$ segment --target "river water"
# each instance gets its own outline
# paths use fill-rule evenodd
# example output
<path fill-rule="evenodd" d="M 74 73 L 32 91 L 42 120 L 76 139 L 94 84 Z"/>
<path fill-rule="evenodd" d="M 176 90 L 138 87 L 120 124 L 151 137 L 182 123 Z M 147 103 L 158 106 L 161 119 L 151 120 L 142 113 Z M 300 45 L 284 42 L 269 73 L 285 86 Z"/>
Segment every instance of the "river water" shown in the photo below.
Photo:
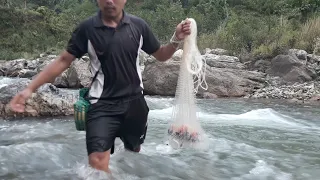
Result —
<path fill-rule="evenodd" d="M 173 99 L 160 97 L 147 97 L 147 101 L 150 108 L 149 124 L 148 133 L 140 154 L 135 154 L 124 151 L 120 140 L 116 141 L 116 152 L 111 158 L 110 166 L 114 179 L 125 180 L 133 179 L 154 180 L 167 179 L 204 180 L 315 180 L 320 178 L 320 110 L 314 107 L 288 105 L 280 102 L 268 102 L 230 99 L 208 100 L 198 100 L 200 123 L 209 137 L 209 148 L 204 150 L 196 150 L 190 149 L 176 150 L 167 145 L 165 133 L 168 127 L 168 120 L 171 116 Z M 108 179 L 103 174 L 88 167 L 85 144 L 85 133 L 76 131 L 72 117 L 56 117 L 57 118 L 25 119 L 19 119 L 15 121 L 6 121 L 0 120 L 0 179 L 11 180 L 35 180 L 100 179 Z"/>

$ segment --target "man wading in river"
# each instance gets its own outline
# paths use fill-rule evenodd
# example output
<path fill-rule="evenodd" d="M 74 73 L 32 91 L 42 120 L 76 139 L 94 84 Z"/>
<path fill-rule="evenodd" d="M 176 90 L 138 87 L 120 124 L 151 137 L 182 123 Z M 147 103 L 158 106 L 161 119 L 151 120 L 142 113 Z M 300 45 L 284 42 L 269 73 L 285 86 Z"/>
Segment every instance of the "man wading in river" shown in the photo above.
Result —
<path fill-rule="evenodd" d="M 88 53 L 94 70 L 99 72 L 93 82 L 90 90 L 89 95 L 98 99 L 91 100 L 91 105 L 88 111 L 86 127 L 86 143 L 89 160 L 89 164 L 94 168 L 109 172 L 109 161 L 115 138 L 119 135 L 123 142 L 126 149 L 135 152 L 139 152 L 147 131 L 147 118 L 149 110 L 143 95 L 143 89 L 141 76 L 138 65 L 138 51 L 141 49 L 150 55 L 153 55 L 158 61 L 165 61 L 172 57 L 178 46 L 177 41 L 182 41 L 186 36 L 190 34 L 190 22 L 179 23 L 171 40 L 167 45 L 161 46 L 148 25 L 144 20 L 138 17 L 128 14 L 123 10 L 127 0 L 97 0 L 100 10 L 96 15 L 80 23 L 73 33 L 68 43 L 66 50 L 54 61 L 50 64 L 22 91 L 15 96 L 10 103 L 12 110 L 19 112 L 23 112 L 25 107 L 24 105 L 27 99 L 41 86 L 46 83 L 50 82 L 65 71 L 76 58 L 81 58 L 84 54 Z"/>

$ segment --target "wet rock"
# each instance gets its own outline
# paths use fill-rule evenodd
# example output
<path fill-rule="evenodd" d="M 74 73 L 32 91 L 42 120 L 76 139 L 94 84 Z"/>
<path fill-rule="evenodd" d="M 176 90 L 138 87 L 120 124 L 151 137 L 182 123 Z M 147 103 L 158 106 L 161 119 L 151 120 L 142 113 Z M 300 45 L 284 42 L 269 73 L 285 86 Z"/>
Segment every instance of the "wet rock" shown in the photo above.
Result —
<path fill-rule="evenodd" d="M 293 55 L 295 55 L 299 60 L 303 60 L 305 61 L 307 60 L 307 56 L 308 54 L 305 50 L 295 49 L 289 49 L 288 54 Z"/>
<path fill-rule="evenodd" d="M 315 75 L 313 71 L 311 70 L 294 56 L 286 55 L 279 55 L 272 59 L 270 68 L 265 72 L 273 76 L 278 76 L 289 82 L 298 82 L 302 83 L 307 81 L 311 81 Z"/>
<path fill-rule="evenodd" d="M 303 101 L 301 102 L 308 101 L 314 99 L 320 94 L 319 83 L 315 82 L 295 83 L 278 82 L 271 82 L 269 81 L 274 81 L 274 78 L 273 80 L 268 78 L 268 80 L 267 81 L 271 83 L 270 84 L 263 88 L 257 90 L 253 93 L 249 95 L 245 96 L 249 98 L 262 99 L 287 99 L 293 101 Z"/>
<path fill-rule="evenodd" d="M 320 94 L 318 94 L 314 95 L 314 96 L 310 98 L 310 101 L 320 101 Z"/>
<path fill-rule="evenodd" d="M 48 65 L 59 56 L 53 55 L 49 55 L 47 56 L 43 55 L 42 57 L 35 60 L 18 59 L 16 60 L 8 61 L 0 67 L 1 71 L 0 70 L 0 75 L 2 74 L 8 77 L 16 77 L 32 79 L 39 73 Z M 73 62 L 69 68 L 60 75 L 53 81 L 51 83 L 60 88 L 80 88 L 86 86 L 88 86 L 91 81 L 92 76 L 89 69 L 89 62 L 85 57 L 82 59 L 78 59 Z"/>
<path fill-rule="evenodd" d="M 199 88 L 198 96 L 207 96 L 203 94 L 206 93 L 214 94 L 219 97 L 239 97 L 244 96 L 248 93 L 252 92 L 254 89 L 264 87 L 265 75 L 266 74 L 259 72 L 243 70 L 239 65 L 240 63 L 236 57 L 231 57 L 223 55 L 219 56 L 211 54 L 212 55 L 204 55 L 204 58 L 208 58 L 207 64 L 206 75 L 206 79 L 208 86 L 208 90 L 205 91 Z M 165 62 L 159 62 L 155 60 L 147 62 L 145 68 L 143 75 L 144 90 L 146 94 L 155 95 L 173 96 L 175 93 L 180 67 L 180 60 L 177 60 L 180 55 L 181 59 L 181 51 L 179 51 L 174 54 L 173 58 Z M 212 63 L 213 62 L 220 62 L 220 64 Z"/>
<path fill-rule="evenodd" d="M 146 53 L 144 51 L 140 50 L 139 53 L 139 63 L 141 70 L 141 72 L 143 72 L 145 65 L 145 64 L 148 60 L 150 56 Z"/>
<path fill-rule="evenodd" d="M 23 113 L 19 113 L 13 112 L 10 108 L 9 103 L 14 96 L 20 91 L 26 87 L 30 83 L 30 79 L 22 78 L 13 80 L 10 84 L 0 87 L 0 94 L 1 92 L 0 101 L 0 117 L 3 118 L 21 117 L 50 116 L 64 116 L 73 114 L 73 105 L 78 98 L 76 93 L 66 91 L 62 91 L 55 86 L 49 83 L 42 86 L 38 89 L 26 103 L 26 111 Z"/>
<path fill-rule="evenodd" d="M 66 72 L 66 76 L 61 76 L 66 78 L 64 79 L 65 80 L 61 82 L 66 82 L 68 88 L 77 88 L 88 87 L 91 82 L 93 76 L 90 71 L 89 68 L 89 62 L 81 59 L 77 60 L 75 60 L 71 65 L 69 69 Z"/>
<path fill-rule="evenodd" d="M 209 92 L 214 94 L 220 97 L 242 97 L 253 91 L 260 88 L 264 87 L 265 78 L 265 74 L 260 72 L 241 70 L 237 70 L 229 68 L 222 68 L 208 67 L 206 74 L 206 81 L 208 85 L 208 90 L 199 89 L 199 93 L 201 94 L 205 92 Z"/>
<path fill-rule="evenodd" d="M 144 91 L 146 94 L 153 95 L 164 95 L 162 96 L 173 95 L 175 92 L 175 88 L 177 84 L 177 80 L 179 71 L 179 62 L 175 61 L 159 62 L 155 60 L 150 60 L 145 63 L 145 67 L 142 76 L 143 83 L 144 87 Z"/>
<path fill-rule="evenodd" d="M 315 64 L 319 65 L 320 61 L 320 56 L 312 54 L 308 54 L 307 57 L 308 62 L 311 64 L 317 63 Z"/>
<path fill-rule="evenodd" d="M 253 69 L 255 69 L 261 72 L 265 72 L 267 68 L 268 69 L 270 67 L 271 63 L 270 61 L 264 60 L 259 60 L 255 62 L 253 66 Z"/>
<path fill-rule="evenodd" d="M 212 67 L 222 68 L 239 69 L 245 69 L 245 68 L 244 64 L 240 63 L 239 59 L 237 57 L 224 55 L 208 54 L 203 55 L 203 57 L 206 61 L 207 64 Z"/>
<path fill-rule="evenodd" d="M 209 54 L 224 55 L 228 55 L 229 52 L 227 50 L 219 48 L 213 49 L 207 48 L 204 50 L 204 54 Z"/>
<path fill-rule="evenodd" d="M 55 80 L 51 82 L 52 84 L 59 88 L 69 88 L 68 82 L 67 71 L 64 71 L 62 74 L 55 78 Z"/>
<path fill-rule="evenodd" d="M 207 99 L 214 99 L 219 97 L 215 94 L 207 92 L 205 92 L 202 94 L 202 98 Z"/>
<path fill-rule="evenodd" d="M 315 99 L 317 95 L 318 81 L 320 81 L 320 55 L 308 54 L 305 50 L 293 49 L 289 50 L 287 54 L 279 55 L 273 58 L 267 59 L 259 59 L 255 60 L 250 56 L 245 60 L 240 61 L 241 57 L 237 57 L 228 55 L 228 51 L 223 49 L 207 49 L 203 52 L 202 57 L 207 62 L 206 75 L 206 80 L 208 84 L 208 90 L 199 89 L 197 96 L 203 98 L 230 97 L 269 98 L 284 99 L 291 99 L 292 102 L 303 102 Z M 175 93 L 183 50 L 179 49 L 168 62 L 160 62 L 151 56 L 142 51 L 139 52 L 139 64 L 141 67 L 143 81 L 146 94 L 154 95 L 173 96 Z M 31 79 L 51 62 L 59 56 L 46 53 L 34 60 L 19 59 L 11 61 L 5 61 L 0 63 L 0 76 L 17 77 Z M 89 85 L 93 76 L 90 72 L 90 61 L 89 57 L 85 56 L 83 58 L 75 60 L 67 70 L 51 82 L 54 87 L 59 88 L 81 88 Z M 316 90 L 311 90 L 306 87 L 313 83 Z M 295 90 L 290 89 L 292 84 Z M 43 94 L 40 98 L 46 98 Z"/>
<path fill-rule="evenodd" d="M 20 59 L 16 59 L 18 60 L 7 61 L 1 65 L 1 70 L 4 75 L 4 76 L 13 77 L 29 78 L 33 76 L 36 72 L 36 68 L 39 66 L 40 62 L 39 60 L 32 60 Z"/>
<path fill-rule="evenodd" d="M 19 71 L 17 76 L 15 77 L 27 78 L 31 78 L 37 74 L 37 71 L 33 70 L 25 69 L 21 69 L 23 70 Z"/>

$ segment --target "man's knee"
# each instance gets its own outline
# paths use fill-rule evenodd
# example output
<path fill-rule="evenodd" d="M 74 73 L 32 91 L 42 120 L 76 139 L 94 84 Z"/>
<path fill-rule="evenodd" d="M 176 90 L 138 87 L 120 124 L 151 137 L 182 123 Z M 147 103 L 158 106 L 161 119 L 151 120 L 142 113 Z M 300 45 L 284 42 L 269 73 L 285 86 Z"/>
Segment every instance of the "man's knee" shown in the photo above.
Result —
<path fill-rule="evenodd" d="M 140 152 L 141 148 L 141 145 L 140 145 L 134 149 L 134 152 Z"/>
<path fill-rule="evenodd" d="M 126 150 L 133 152 L 139 153 L 141 149 L 141 145 L 135 148 L 132 148 L 126 147 Z"/>
<path fill-rule="evenodd" d="M 103 152 L 94 152 L 89 155 L 89 162 L 90 166 L 91 166 L 96 169 L 108 172 L 110 172 L 109 169 L 110 152 L 110 149 L 109 151 Z"/>

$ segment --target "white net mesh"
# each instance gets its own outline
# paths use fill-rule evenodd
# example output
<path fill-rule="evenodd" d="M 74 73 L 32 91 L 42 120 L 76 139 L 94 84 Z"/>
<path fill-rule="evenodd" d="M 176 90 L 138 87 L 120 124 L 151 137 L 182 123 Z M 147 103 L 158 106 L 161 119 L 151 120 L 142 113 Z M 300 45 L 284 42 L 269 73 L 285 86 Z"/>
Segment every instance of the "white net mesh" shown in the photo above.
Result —
<path fill-rule="evenodd" d="M 197 93 L 199 86 L 206 90 L 207 86 L 205 79 L 206 62 L 205 62 L 200 53 L 197 46 L 197 28 L 196 21 L 191 18 L 187 19 L 191 22 L 191 34 L 185 38 L 183 47 L 183 51 L 175 97 L 175 103 L 173 107 L 172 120 L 171 124 L 169 124 L 168 134 L 169 138 L 169 144 L 174 147 L 195 147 L 201 143 L 203 143 L 205 139 L 205 134 L 198 120 L 198 118 L 195 93 Z M 201 86 L 205 82 L 205 87 Z"/>

